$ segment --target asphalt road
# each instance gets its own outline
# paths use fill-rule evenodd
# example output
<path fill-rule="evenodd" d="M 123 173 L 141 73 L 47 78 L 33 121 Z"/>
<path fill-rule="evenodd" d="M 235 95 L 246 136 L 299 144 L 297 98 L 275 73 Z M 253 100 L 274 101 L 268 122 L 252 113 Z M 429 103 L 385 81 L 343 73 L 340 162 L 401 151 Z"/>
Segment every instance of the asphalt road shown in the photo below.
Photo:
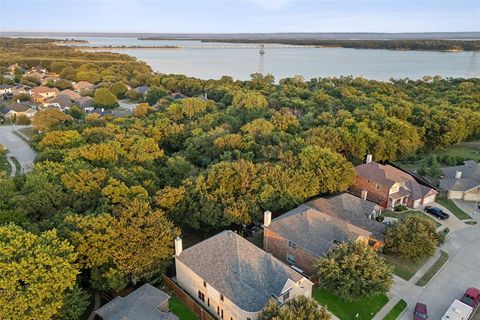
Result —
<path fill-rule="evenodd" d="M 23 140 L 12 132 L 12 126 L 0 126 L 0 144 L 4 145 L 9 151 L 8 156 L 15 157 L 21 165 L 21 168 L 16 168 L 22 173 L 30 171 L 33 167 L 33 163 L 37 155 L 37 153 L 30 147 L 28 143 Z"/>
<path fill-rule="evenodd" d="M 454 232 L 449 236 L 443 249 L 449 253 L 450 259 L 444 267 L 430 283 L 424 288 L 404 284 L 396 284 L 396 290 L 399 296 L 408 302 L 408 309 L 401 317 L 402 320 L 412 319 L 413 308 L 416 302 L 421 302 L 427 305 L 430 320 L 431 319 L 440 319 L 446 311 L 454 299 L 459 299 L 468 287 L 480 287 L 480 226 L 476 226 L 468 227 Z"/>

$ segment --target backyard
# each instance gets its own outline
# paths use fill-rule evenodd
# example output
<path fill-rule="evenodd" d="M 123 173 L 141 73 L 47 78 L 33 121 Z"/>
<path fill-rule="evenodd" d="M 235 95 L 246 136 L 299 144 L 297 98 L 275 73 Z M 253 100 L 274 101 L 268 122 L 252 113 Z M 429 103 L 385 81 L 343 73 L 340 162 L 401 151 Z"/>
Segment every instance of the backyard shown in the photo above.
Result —
<path fill-rule="evenodd" d="M 180 320 L 195 320 L 200 319 L 176 297 L 172 296 L 169 301 L 169 307 L 170 311 L 176 315 L 179 319 Z"/>
<path fill-rule="evenodd" d="M 388 297 L 384 294 L 380 294 L 356 300 L 350 301 L 345 300 L 335 295 L 331 292 L 325 289 L 317 287 L 314 287 L 312 295 L 314 299 L 327 308 L 327 309 L 341 320 L 348 320 L 352 319 L 367 320 L 372 319 L 377 312 L 388 302 Z"/>

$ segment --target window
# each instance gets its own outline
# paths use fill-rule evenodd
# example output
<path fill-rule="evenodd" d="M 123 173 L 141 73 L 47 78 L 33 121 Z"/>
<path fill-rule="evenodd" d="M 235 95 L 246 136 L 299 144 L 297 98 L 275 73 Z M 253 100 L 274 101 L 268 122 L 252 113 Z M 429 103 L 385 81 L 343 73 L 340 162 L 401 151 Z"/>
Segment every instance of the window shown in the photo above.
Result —
<path fill-rule="evenodd" d="M 289 299 L 289 295 L 290 291 L 286 292 L 283 296 L 283 301 L 285 301 Z"/>
<path fill-rule="evenodd" d="M 295 264 L 295 256 L 289 253 L 287 255 L 287 261 L 292 264 Z"/>
<path fill-rule="evenodd" d="M 210 301 L 208 297 L 207 300 L 207 305 L 210 306 Z"/>
<path fill-rule="evenodd" d="M 221 309 L 221 318 L 223 319 L 224 316 L 223 309 Z"/>
<path fill-rule="evenodd" d="M 217 305 L 217 314 L 220 314 L 220 309 Z"/>
<path fill-rule="evenodd" d="M 295 249 L 296 248 L 296 244 L 290 241 L 288 241 L 288 247 L 292 249 Z"/>
<path fill-rule="evenodd" d="M 204 293 L 202 293 L 199 289 L 198 294 L 198 298 L 204 302 L 205 302 L 205 298 Z"/>
<path fill-rule="evenodd" d="M 207 287 L 206 281 L 203 281 L 203 286 L 206 287 Z"/>
<path fill-rule="evenodd" d="M 224 297 L 221 293 L 220 298 L 221 299 L 219 300 L 224 301 Z"/>

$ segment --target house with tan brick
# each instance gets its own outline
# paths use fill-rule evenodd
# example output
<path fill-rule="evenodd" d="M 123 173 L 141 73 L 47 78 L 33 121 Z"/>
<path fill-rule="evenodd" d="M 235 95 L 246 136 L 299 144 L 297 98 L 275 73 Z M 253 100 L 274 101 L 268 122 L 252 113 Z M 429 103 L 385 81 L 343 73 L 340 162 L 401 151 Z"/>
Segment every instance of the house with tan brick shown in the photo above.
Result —
<path fill-rule="evenodd" d="M 461 165 L 443 168 L 442 170 L 443 174 L 440 184 L 441 189 L 446 192 L 447 198 L 468 201 L 480 201 L 480 163 L 473 160 L 468 160 Z"/>
<path fill-rule="evenodd" d="M 313 284 L 310 280 L 283 263 L 272 255 L 262 250 L 232 231 L 224 231 L 183 251 L 181 238 L 175 239 L 175 255 L 176 275 L 175 280 L 179 286 L 218 319 L 235 320 L 256 320 L 260 311 L 264 308 L 270 299 L 275 299 L 280 306 L 291 298 L 303 295 L 311 298 Z"/>
<path fill-rule="evenodd" d="M 350 188 L 350 192 L 359 196 L 363 194 L 369 200 L 377 203 L 384 208 L 393 208 L 398 205 L 404 205 L 412 208 L 416 208 L 434 202 L 438 192 L 433 188 L 427 185 L 407 172 L 388 164 L 385 165 L 372 161 L 372 156 L 368 154 L 366 163 L 355 167 L 356 174 L 355 183 Z"/>
<path fill-rule="evenodd" d="M 383 247 L 383 234 L 385 230 L 385 225 L 374 220 L 379 213 L 381 209 L 377 204 L 357 197 L 348 193 L 344 193 L 334 196 L 315 199 L 300 206 L 272 220 L 272 214 L 268 210 L 264 215 L 264 250 L 271 253 L 276 257 L 284 261 L 300 272 L 311 277 L 315 272 L 315 264 L 318 259 L 324 257 L 341 243 L 349 241 L 356 242 L 362 242 L 378 250 Z"/>
<path fill-rule="evenodd" d="M 32 96 L 34 101 L 39 103 L 43 103 L 45 100 L 56 97 L 58 95 L 60 91 L 56 88 L 51 88 L 44 86 L 39 86 L 37 87 L 31 88 L 29 92 Z"/>

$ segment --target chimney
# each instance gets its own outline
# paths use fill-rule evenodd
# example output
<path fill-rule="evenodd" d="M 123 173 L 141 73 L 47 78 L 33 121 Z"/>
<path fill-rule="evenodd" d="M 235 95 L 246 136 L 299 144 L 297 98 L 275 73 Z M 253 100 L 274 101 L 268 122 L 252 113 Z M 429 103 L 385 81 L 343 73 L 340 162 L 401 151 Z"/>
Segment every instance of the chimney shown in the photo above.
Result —
<path fill-rule="evenodd" d="M 371 163 L 373 158 L 371 154 L 368 154 L 366 158 L 366 164 Z"/>
<path fill-rule="evenodd" d="M 367 200 L 367 196 L 368 192 L 367 190 L 362 190 L 361 193 L 361 199 L 363 200 Z"/>
<path fill-rule="evenodd" d="M 176 237 L 175 242 L 175 256 L 179 256 L 182 252 L 183 250 L 182 239 L 180 237 Z"/>
<path fill-rule="evenodd" d="M 455 179 L 459 179 L 462 178 L 462 171 L 457 170 L 455 174 Z"/>
<path fill-rule="evenodd" d="M 264 227 L 268 227 L 270 225 L 272 217 L 272 213 L 268 210 L 264 212 Z"/>

